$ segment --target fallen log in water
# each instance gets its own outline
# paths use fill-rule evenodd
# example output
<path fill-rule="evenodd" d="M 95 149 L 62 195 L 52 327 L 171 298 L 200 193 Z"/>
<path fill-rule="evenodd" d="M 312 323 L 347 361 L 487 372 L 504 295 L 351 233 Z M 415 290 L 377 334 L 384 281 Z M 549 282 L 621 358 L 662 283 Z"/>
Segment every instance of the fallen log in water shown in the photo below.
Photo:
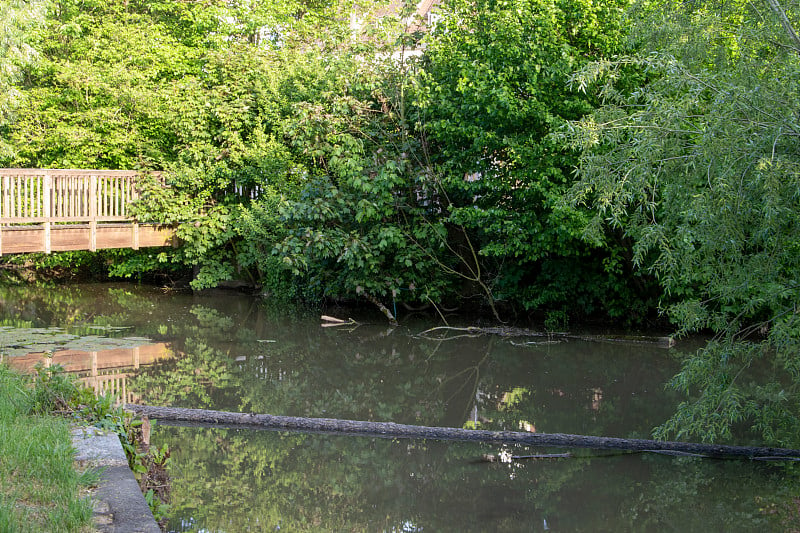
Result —
<path fill-rule="evenodd" d="M 458 428 L 432 427 L 384 422 L 372 422 L 323 418 L 310 418 L 241 413 L 196 409 L 161 407 L 132 404 L 126 404 L 124 408 L 139 415 L 165 422 L 185 422 L 275 430 L 336 433 L 395 438 L 411 438 L 516 444 L 535 446 L 622 450 L 640 452 L 667 453 L 678 455 L 693 454 L 716 458 L 745 458 L 767 460 L 800 460 L 800 450 L 778 448 L 738 446 L 589 436 L 556 433 L 552 434 L 506 431 L 472 430 Z"/>

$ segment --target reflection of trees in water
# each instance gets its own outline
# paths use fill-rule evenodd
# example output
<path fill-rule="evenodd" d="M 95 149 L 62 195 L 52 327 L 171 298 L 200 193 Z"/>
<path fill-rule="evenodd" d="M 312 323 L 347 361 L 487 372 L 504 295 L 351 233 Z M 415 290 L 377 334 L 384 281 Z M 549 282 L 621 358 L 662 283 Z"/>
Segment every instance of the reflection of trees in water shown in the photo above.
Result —
<path fill-rule="evenodd" d="M 156 293 L 148 288 L 143 289 L 123 284 L 98 284 L 94 285 L 64 285 L 52 286 L 34 285 L 6 286 L 0 287 L 0 314 L 5 320 L 14 319 L 26 321 L 32 326 L 80 327 L 84 325 L 110 324 L 119 325 L 133 325 L 124 322 L 137 320 L 131 312 L 136 311 L 137 303 L 143 309 L 153 305 L 150 295 Z"/>
<path fill-rule="evenodd" d="M 402 531 L 405 523 L 435 531 L 479 531 L 477 516 L 483 512 L 498 513 L 497 501 L 482 501 L 471 479 L 476 473 L 486 482 L 487 467 L 491 478 L 502 486 L 509 477 L 502 471 L 472 461 L 482 453 L 478 445 L 465 452 L 469 457 L 464 458 L 448 453 L 448 447 L 439 443 L 263 432 L 177 428 L 160 428 L 160 432 L 180 451 L 173 451 L 173 459 L 181 477 L 173 494 L 176 518 L 173 527 L 191 520 L 195 529 L 243 531 L 254 527 L 271 531 L 277 526 L 290 531 Z M 528 505 L 519 501 L 514 514 L 505 517 L 511 521 Z"/>
<path fill-rule="evenodd" d="M 443 403 L 437 394 L 441 372 L 428 360 L 424 351 L 411 345 L 407 338 L 381 339 L 377 342 L 332 335 L 304 337 L 273 335 L 274 339 L 259 339 L 253 334 L 248 341 L 242 339 L 247 336 L 240 326 L 236 343 L 203 335 L 202 342 L 197 326 L 184 324 L 182 328 L 190 335 L 177 350 L 183 353 L 179 359 L 161 362 L 143 371 L 135 380 L 137 389 L 142 391 L 146 401 L 163 405 L 200 406 L 195 401 L 214 408 L 309 416 L 326 416 L 375 420 L 435 421 L 439 419 Z"/>
<path fill-rule="evenodd" d="M 713 463 L 657 458 L 621 457 L 494 464 L 475 463 L 483 452 L 498 452 L 490 447 L 267 432 L 162 428 L 161 433 L 175 451 L 175 521 L 190 520 L 194 528 L 238 530 L 257 527 L 302 531 L 335 530 L 400 530 L 411 525 L 432 531 L 527 531 L 550 527 L 573 531 L 650 530 L 680 523 L 696 528 L 705 523 L 743 532 L 761 527 L 768 518 L 758 513 L 753 494 L 770 492 L 778 474 Z M 660 352 L 642 353 L 640 349 L 594 346 L 595 351 L 575 355 L 573 345 L 522 351 L 493 337 L 443 343 L 420 343 L 398 330 L 387 336 L 383 330 L 364 327 L 352 333 L 319 330 L 317 323 L 298 323 L 292 331 L 261 325 L 261 336 L 239 323 L 236 345 L 224 333 L 204 335 L 202 326 L 185 321 L 184 331 L 210 339 L 201 350 L 194 350 L 195 337 L 186 338 L 186 370 L 171 366 L 150 377 L 177 392 L 178 402 L 188 406 L 200 396 L 181 392 L 180 371 L 199 388 L 210 364 L 221 365 L 229 378 L 206 390 L 215 407 L 277 414 L 387 420 L 435 425 L 461 425 L 474 405 L 487 427 L 517 429 L 521 421 L 529 421 L 541 430 L 626 435 L 646 432 L 673 408 L 658 386 L 675 370 Z M 227 322 L 203 310 L 209 327 Z"/>
<path fill-rule="evenodd" d="M 556 531 L 654 531 L 677 528 L 683 531 L 725 530 L 734 531 L 772 530 L 776 525 L 770 516 L 758 513 L 757 494 L 773 494 L 788 472 L 782 467 L 750 463 L 678 459 L 666 457 L 619 456 L 518 462 L 510 464 L 477 462 L 482 453 L 498 450 L 482 445 L 259 431 L 160 427 L 154 438 L 169 442 L 173 451 L 174 501 L 172 528 L 180 530 L 180 524 L 192 524 L 191 529 L 242 531 L 249 529 L 303 531 L 403 531 L 402 524 L 411 524 L 425 531 L 540 531 L 545 523 Z"/>
<path fill-rule="evenodd" d="M 658 407 L 666 404 L 636 390 L 640 383 L 664 382 L 664 365 L 650 365 L 651 354 L 624 353 L 624 348 L 592 346 L 593 353 L 579 356 L 562 345 L 522 350 L 494 337 L 438 342 L 412 340 L 401 327 L 389 333 L 383 328 L 364 326 L 351 333 L 320 329 L 317 321 L 297 313 L 286 316 L 283 309 L 264 307 L 254 298 L 215 294 L 163 294 L 152 289 L 112 284 L 96 286 L 60 287 L 57 291 L 35 287 L 4 288 L 0 295 L 9 310 L 22 301 L 28 310 L 5 314 L 6 319 L 36 318 L 40 315 L 72 317 L 72 324 L 136 325 L 136 334 L 171 343 L 181 358 L 159 363 L 159 369 L 145 370 L 134 386 L 158 403 L 187 406 L 210 406 L 312 416 L 330 416 L 460 426 L 473 414 L 487 427 L 519 429 L 520 422 L 540 431 L 569 431 L 622 435 L 621 430 L 607 431 L 633 417 L 649 420 L 636 431 L 645 433 L 662 420 Z M 504 399 L 518 388 L 527 392 L 511 406 Z M 597 405 L 597 391 L 602 391 L 602 401 Z"/>
<path fill-rule="evenodd" d="M 566 343 L 534 349 L 520 348 L 494 336 L 446 341 L 426 341 L 411 337 L 409 329 L 363 326 L 351 332 L 321 329 L 317 320 L 273 318 L 260 306 L 241 306 L 235 315 L 207 300 L 191 306 L 182 318 L 166 324 L 160 334 L 171 339 L 181 358 L 143 370 L 134 385 L 153 404 L 252 411 L 295 416 L 316 416 L 452 426 L 461 426 L 472 418 L 486 428 L 580 433 L 619 436 L 648 436 L 650 429 L 667 417 L 675 401 L 660 388 L 676 367 L 663 351 L 585 343 Z"/>
<path fill-rule="evenodd" d="M 186 339 L 176 357 L 156 362 L 152 367 L 142 368 L 129 382 L 128 387 L 137 393 L 142 402 L 158 405 L 185 406 L 200 408 L 214 406 L 213 396 L 230 388 L 233 383 L 233 377 L 229 371 L 228 365 L 223 353 L 203 342 L 192 338 Z"/>

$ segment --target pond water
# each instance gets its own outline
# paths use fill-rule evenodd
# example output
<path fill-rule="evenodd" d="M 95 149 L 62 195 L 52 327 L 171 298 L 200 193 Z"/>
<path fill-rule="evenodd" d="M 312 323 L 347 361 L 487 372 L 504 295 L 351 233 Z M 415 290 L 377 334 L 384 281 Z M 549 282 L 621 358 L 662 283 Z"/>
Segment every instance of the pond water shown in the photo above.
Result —
<path fill-rule="evenodd" d="M 185 294 L 126 284 L 105 284 L 49 288 L 0 286 L 0 331 L 3 359 L 20 368 L 31 368 L 36 361 L 58 362 L 99 390 L 115 390 L 131 401 L 157 405 L 444 426 L 644 438 L 674 410 L 680 398 L 663 387 L 679 366 L 679 351 L 640 345 L 574 341 L 543 344 L 544 339 L 449 335 L 446 340 L 421 339 L 418 334 L 436 323 L 401 315 L 401 326 L 390 330 L 376 313 L 358 327 L 321 328 L 319 316 L 267 305 L 251 297 L 221 292 Z M 497 445 L 244 430 L 155 426 L 151 442 L 171 448 L 173 488 L 169 527 L 171 531 L 659 531 L 780 531 L 798 527 L 786 522 L 785 512 L 793 509 L 798 477 L 793 465 L 743 461 L 722 461 L 575 450 L 568 459 L 514 459 L 510 463 L 481 461 L 483 454 L 499 455 L 504 449 Z M 518 447 L 505 450 L 516 456 L 566 451 Z"/>

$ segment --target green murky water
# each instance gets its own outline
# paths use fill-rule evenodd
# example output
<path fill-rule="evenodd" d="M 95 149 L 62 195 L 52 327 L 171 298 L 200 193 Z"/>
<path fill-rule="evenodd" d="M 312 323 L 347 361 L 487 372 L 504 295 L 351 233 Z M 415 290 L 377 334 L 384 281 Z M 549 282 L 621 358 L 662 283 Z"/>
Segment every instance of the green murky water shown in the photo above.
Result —
<path fill-rule="evenodd" d="M 432 425 L 644 438 L 672 412 L 680 399 L 662 385 L 678 368 L 677 352 L 650 347 L 574 341 L 551 344 L 525 344 L 526 339 L 485 336 L 432 341 L 416 335 L 434 324 L 412 317 L 401 317 L 401 327 L 389 330 L 376 314 L 360 328 L 321 328 L 319 317 L 262 305 L 253 298 L 225 293 L 181 294 L 130 285 L 115 284 L 55 288 L 0 288 L 0 344 L 6 361 L 29 368 L 35 357 L 25 355 L 27 337 L 8 340 L 25 328 L 37 328 L 41 335 L 56 334 L 64 348 L 89 350 L 91 358 L 49 347 L 54 360 L 96 384 L 123 379 L 129 399 L 151 404 Z M 481 462 L 482 454 L 500 454 L 502 446 L 244 430 L 157 426 L 152 443 L 168 443 L 172 451 L 173 499 L 169 529 L 176 531 L 782 531 L 796 526 L 783 521 L 799 482 L 793 465 L 739 461 L 719 461 L 646 455 L 612 455 L 577 450 L 570 459 L 518 459 L 506 464 Z M 516 456 L 565 451 L 516 448 L 506 450 Z"/>

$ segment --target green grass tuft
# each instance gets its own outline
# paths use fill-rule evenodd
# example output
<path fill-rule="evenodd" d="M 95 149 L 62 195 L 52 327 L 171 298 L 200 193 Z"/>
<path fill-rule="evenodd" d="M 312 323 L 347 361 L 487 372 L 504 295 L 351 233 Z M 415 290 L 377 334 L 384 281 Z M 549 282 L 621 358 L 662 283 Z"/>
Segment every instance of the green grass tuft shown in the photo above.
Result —
<path fill-rule="evenodd" d="M 35 392 L 29 385 L 31 380 L 12 371 L 0 363 L 0 427 L 4 436 L 0 441 L 0 532 L 78 532 L 91 531 L 92 507 L 87 497 L 81 497 L 81 489 L 96 480 L 96 475 L 76 472 L 68 422 L 51 416 L 37 414 Z"/>

